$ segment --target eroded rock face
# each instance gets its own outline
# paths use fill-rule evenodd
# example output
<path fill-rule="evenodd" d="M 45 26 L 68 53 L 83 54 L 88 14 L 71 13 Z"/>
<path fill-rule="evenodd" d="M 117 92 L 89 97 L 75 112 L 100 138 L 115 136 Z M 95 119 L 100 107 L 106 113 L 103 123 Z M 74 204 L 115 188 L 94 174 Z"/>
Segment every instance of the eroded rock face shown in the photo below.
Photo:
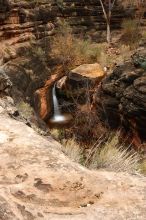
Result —
<path fill-rule="evenodd" d="M 50 32 L 50 24 L 48 24 L 48 21 L 54 21 L 58 17 L 59 19 L 65 17 L 68 22 L 74 27 L 76 33 L 85 32 L 90 32 L 90 35 L 95 35 L 96 32 L 100 30 L 106 29 L 106 24 L 104 19 L 102 15 L 102 9 L 99 1 L 92 1 L 88 0 L 84 1 L 71 1 L 67 0 L 59 1 L 44 0 L 39 2 L 23 0 L 24 1 L 14 0 L 1 0 L 0 5 L 0 22 L 5 21 L 0 28 L 0 40 L 5 39 L 14 38 L 19 36 L 19 40 L 17 37 L 17 41 L 22 42 L 27 40 L 34 34 L 33 31 L 37 29 L 36 35 L 38 38 L 42 38 L 42 36 L 48 36 Z M 127 16 L 124 9 L 119 5 L 114 8 L 113 15 L 114 18 L 112 22 L 114 28 L 119 28 L 121 21 L 121 17 Z"/>
<path fill-rule="evenodd" d="M 101 86 L 97 92 L 96 101 L 97 106 L 97 110 L 102 119 L 107 122 L 110 127 L 116 129 L 121 126 L 124 126 L 126 130 L 133 134 L 133 141 L 136 146 L 140 145 L 144 141 L 146 141 L 146 93 L 146 71 L 144 67 L 144 61 L 141 57 L 146 58 L 146 54 L 141 51 L 142 55 L 133 56 L 133 61 L 117 66 L 113 72 L 103 80 Z"/>
<path fill-rule="evenodd" d="M 0 3 L 0 20 L 1 24 L 0 31 L 0 40 L 2 41 L 9 40 L 8 44 L 9 43 L 13 44 L 25 42 L 29 40 L 34 36 L 38 38 L 46 37 L 50 35 L 51 33 L 52 28 L 52 24 L 50 23 L 49 22 L 51 18 L 51 12 L 48 7 L 47 10 L 43 5 L 47 2 L 43 1 L 41 5 L 38 6 L 35 1 L 20 1 L 6 0 L 2 0 Z M 36 30 L 37 27 L 37 32 Z"/>
<path fill-rule="evenodd" d="M 9 77 L 13 84 L 12 93 L 14 99 L 17 103 L 22 99 L 28 101 L 31 105 L 35 106 L 34 99 L 34 92 L 39 88 L 43 87 L 46 80 L 51 76 L 51 71 L 48 63 L 49 61 L 48 53 L 49 43 L 49 38 L 52 34 L 54 30 L 54 26 L 51 21 L 56 17 L 52 17 L 52 13 L 51 9 L 50 2 L 46 1 L 42 1 L 40 5 L 35 1 L 24 1 L 2 0 L 0 3 L 0 40 L 1 44 L 0 61 L 0 65 L 2 65 L 5 73 Z"/>
<path fill-rule="evenodd" d="M 48 120 L 51 116 L 53 112 L 53 108 L 52 93 L 52 89 L 54 85 L 58 80 L 64 76 L 65 72 L 64 68 L 61 66 L 59 66 L 54 73 L 50 78 L 51 79 L 46 80 L 45 85 L 37 90 L 36 90 L 34 95 L 35 101 L 33 102 L 37 103 L 35 105 L 35 109 L 38 113 L 41 118 L 42 119 L 47 122 Z"/>
<path fill-rule="evenodd" d="M 40 2 L 23 0 L 24 1 L 14 0 L 1 0 L 0 5 L 0 24 L 1 22 L 0 31 L 0 40 L 3 41 L 8 40 L 8 44 L 13 44 L 27 42 L 31 39 L 35 37 L 39 39 L 50 36 L 52 33 L 52 23 L 57 19 L 67 18 L 65 20 L 73 26 L 76 33 L 87 32 L 91 35 L 97 35 L 97 30 L 101 35 L 100 30 L 106 30 L 106 25 L 105 20 L 103 16 L 101 16 L 102 12 L 102 9 L 99 1 L 71 1 L 67 0 L 59 1 L 44 0 Z M 127 15 L 120 4 L 115 6 L 113 12 L 113 19 L 112 24 L 114 28 L 120 28 L 121 18 Z"/>
<path fill-rule="evenodd" d="M 83 167 L 73 162 L 62 153 L 60 144 L 59 144 L 50 137 L 40 137 L 34 130 L 23 123 L 10 118 L 3 107 L 0 107 L 0 159 L 1 163 L 0 168 L 0 180 L 1 184 L 0 191 L 0 219 L 5 220 L 42 219 L 46 220 L 50 219 L 55 220 L 64 219 L 83 220 L 81 219 L 87 220 L 91 219 L 95 220 L 100 219 L 104 220 L 115 219 L 146 219 L 146 179 L 143 177 L 133 176 L 123 173 L 115 173 L 103 171 L 90 171 Z"/>

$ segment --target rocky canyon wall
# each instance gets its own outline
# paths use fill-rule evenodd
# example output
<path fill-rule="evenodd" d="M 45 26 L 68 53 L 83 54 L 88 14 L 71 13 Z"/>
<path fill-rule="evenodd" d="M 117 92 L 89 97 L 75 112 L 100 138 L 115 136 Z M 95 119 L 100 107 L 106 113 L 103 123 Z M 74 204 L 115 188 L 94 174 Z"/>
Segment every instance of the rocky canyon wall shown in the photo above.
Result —
<path fill-rule="evenodd" d="M 89 33 L 94 36 L 98 29 L 99 36 L 101 30 L 105 29 L 105 23 L 99 1 L 93 0 L 95 1 L 72 0 L 74 1 L 66 0 L 62 1 L 56 0 L 29 1 L 7 0 L 0 0 L 0 41 L 1 45 L 0 58 L 0 64 L 3 65 L 4 70 L 13 82 L 13 87 L 16 100 L 21 97 L 25 98 L 34 105 L 37 103 L 37 108 L 39 108 L 38 103 L 39 102 L 47 103 L 46 94 L 47 89 L 41 90 L 36 95 L 34 104 L 34 92 L 45 85 L 46 80 L 52 75 L 52 71 L 56 64 L 53 64 L 49 57 L 49 44 L 51 37 L 54 33 L 54 30 L 58 21 L 63 18 L 72 25 L 75 33 Z M 121 19 L 124 14 L 118 5 L 113 14 L 113 25 L 115 28 L 119 27 Z M 44 112 L 48 112 L 47 108 L 42 114 L 42 118 L 46 118 Z M 39 48 L 40 44 L 43 50 Z M 29 49 L 31 44 L 31 50 Z M 41 91 L 41 97 L 40 96 L 40 92 Z"/>
<path fill-rule="evenodd" d="M 119 65 L 114 69 L 112 73 L 105 78 L 102 82 L 100 87 L 97 91 L 96 101 L 97 111 L 102 120 L 107 123 L 110 128 L 118 130 L 120 128 L 124 127 L 124 129 L 128 135 L 132 140 L 131 142 L 138 148 L 143 147 L 146 151 L 146 145 L 144 144 L 146 141 L 146 81 L 146 58 L 145 47 L 136 53 L 132 56 L 132 60 Z"/>
<path fill-rule="evenodd" d="M 1 0 L 0 3 L 0 41 L 2 41 L 15 38 L 15 42 L 13 39 L 13 43 L 22 42 L 26 41 L 33 37 L 34 34 L 36 38 L 41 38 L 50 35 L 53 27 L 51 23 L 56 23 L 54 22 L 61 18 L 65 18 L 74 28 L 75 32 L 80 33 L 84 31 L 84 33 L 90 31 L 91 35 L 98 31 L 105 29 L 105 22 L 103 16 L 102 10 L 99 0 L 94 0 L 90 1 L 84 0 L 79 1 L 75 0 L 72 1 L 68 0 L 61 1 L 57 0 L 27 1 Z M 112 25 L 115 29 L 120 27 L 121 19 L 127 15 L 122 8 L 122 7 L 118 5 L 114 8 L 112 19 Z"/>
<path fill-rule="evenodd" d="M 84 33 L 90 33 L 91 36 L 97 39 L 99 34 L 99 39 L 102 38 L 101 31 L 105 29 L 105 22 L 103 16 L 102 9 L 98 0 L 62 0 L 64 1 L 56 0 L 44 0 L 40 1 L 34 0 L 29 1 L 7 0 L 0 0 L 0 43 L 1 47 L 0 54 L 0 64 L 13 83 L 13 95 L 15 95 L 15 100 L 19 101 L 19 98 L 24 98 L 30 102 L 35 106 L 37 102 L 37 109 L 39 109 L 41 105 L 46 106 L 43 108 L 42 117 L 44 119 L 47 113 L 51 111 L 47 109 L 46 103 L 49 101 L 45 98 L 51 96 L 51 92 L 48 93 L 47 87 L 49 82 L 53 83 L 53 78 L 49 81 L 56 65 L 56 63 L 53 63 L 49 56 L 49 45 L 51 37 L 54 33 L 55 28 L 58 21 L 63 18 L 73 26 L 74 32 L 79 34 Z M 124 11 L 120 5 L 117 5 L 114 9 L 112 19 L 112 27 L 119 28 L 123 17 L 131 15 L 131 12 Z M 38 91 L 39 88 L 43 88 L 45 85 L 45 88 Z M 34 100 L 34 93 L 37 92 Z M 62 75 L 64 70 L 60 70 Z M 40 44 L 43 50 L 39 48 Z M 31 44 L 31 50 L 29 49 Z M 55 76 L 54 80 L 56 80 Z"/>

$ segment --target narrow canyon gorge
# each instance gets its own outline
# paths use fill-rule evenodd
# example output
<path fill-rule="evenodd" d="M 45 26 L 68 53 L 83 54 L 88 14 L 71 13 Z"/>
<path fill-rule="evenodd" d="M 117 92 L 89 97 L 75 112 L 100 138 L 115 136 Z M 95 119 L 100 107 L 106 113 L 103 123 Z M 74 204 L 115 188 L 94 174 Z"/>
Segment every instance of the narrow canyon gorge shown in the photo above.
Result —
<path fill-rule="evenodd" d="M 146 216 L 146 167 L 145 172 L 140 172 L 140 163 L 145 161 L 146 155 L 146 36 L 146 9 L 145 5 L 124 6 L 122 1 L 115 1 L 111 18 L 111 25 L 112 41 L 109 45 L 106 41 L 106 19 L 101 2 L 108 8 L 108 1 L 92 0 L 25 0 L 21 1 L 15 0 L 0 0 L 0 132 L 0 220 L 77 220 L 110 220 L 114 219 L 125 220 L 144 220 Z M 89 166 L 94 158 L 94 153 L 111 143 L 110 136 L 118 132 L 120 142 L 129 150 L 119 147 L 119 151 L 123 157 L 124 163 L 119 157 L 115 158 L 103 150 L 103 155 L 107 153 L 108 163 L 101 161 L 106 166 Z M 77 153 L 76 149 L 69 154 L 75 154 L 69 157 L 64 144 L 70 139 L 81 147 Z M 123 169 L 114 170 L 115 165 L 123 163 Z M 133 167 L 130 162 L 136 160 Z M 131 22 L 136 21 L 136 25 Z M 138 16 L 139 20 L 134 18 Z"/>

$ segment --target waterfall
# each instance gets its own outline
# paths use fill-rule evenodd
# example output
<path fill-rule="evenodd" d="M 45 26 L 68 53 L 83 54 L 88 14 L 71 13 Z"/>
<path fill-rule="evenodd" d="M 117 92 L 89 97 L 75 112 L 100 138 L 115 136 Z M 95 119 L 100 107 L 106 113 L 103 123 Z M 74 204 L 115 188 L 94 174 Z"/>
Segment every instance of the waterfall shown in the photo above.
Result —
<path fill-rule="evenodd" d="M 53 92 L 52 90 L 53 95 L 52 93 L 53 97 L 53 102 L 54 112 L 54 116 L 61 116 L 61 112 L 60 112 L 58 100 L 56 94 L 56 86 L 54 83 Z"/>
<path fill-rule="evenodd" d="M 59 105 L 58 100 L 56 94 L 56 85 L 54 84 L 52 91 L 53 106 L 54 110 L 53 116 L 50 118 L 49 123 L 52 124 L 57 125 L 62 124 L 60 125 L 64 124 L 64 125 L 71 121 L 72 120 L 72 116 L 70 114 L 64 113 L 62 115 L 62 113 L 59 108 Z"/>
<path fill-rule="evenodd" d="M 55 83 L 52 91 L 53 101 L 54 112 L 53 116 L 51 120 L 55 122 L 62 122 L 66 119 L 65 118 L 63 114 L 61 114 L 60 108 L 59 110 L 59 105 L 58 100 L 56 94 L 56 86 Z"/>

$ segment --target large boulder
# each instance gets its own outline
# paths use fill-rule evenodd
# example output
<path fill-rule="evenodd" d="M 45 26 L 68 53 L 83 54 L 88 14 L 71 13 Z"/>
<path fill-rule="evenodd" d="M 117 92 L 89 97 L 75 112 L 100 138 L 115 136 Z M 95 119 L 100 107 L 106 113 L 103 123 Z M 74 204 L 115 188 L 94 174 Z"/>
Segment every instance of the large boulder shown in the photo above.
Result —
<path fill-rule="evenodd" d="M 91 97 L 92 97 L 93 92 L 95 87 L 98 85 L 105 75 L 105 73 L 100 64 L 96 63 L 92 64 L 85 64 L 81 65 L 70 71 L 67 75 L 57 82 L 57 86 L 59 91 L 60 91 L 60 98 L 65 97 L 65 96 L 71 100 L 76 100 L 80 104 L 85 104 L 88 102 L 88 98 Z M 87 93 L 88 95 L 89 97 L 87 97 Z M 62 102 L 62 98 L 61 101 L 59 102 Z"/>
<path fill-rule="evenodd" d="M 146 219 L 146 177 L 134 176 L 124 173 L 117 173 L 102 171 L 91 171 L 72 161 L 63 154 L 61 149 L 61 145 L 50 137 L 43 137 L 38 134 L 30 127 L 9 117 L 3 108 L 0 105 L 0 159 L 1 163 L 0 176 L 0 219 L 5 220 L 20 220 L 30 219 L 59 220 L 63 219 L 70 220 L 87 220 L 91 219 L 95 220 L 100 219 L 104 220 L 121 219 Z"/>
<path fill-rule="evenodd" d="M 70 71 L 69 75 L 68 73 L 67 83 L 68 87 L 71 87 L 73 91 L 74 90 L 84 88 L 88 88 L 92 87 L 92 88 L 101 81 L 101 80 L 105 75 L 105 73 L 100 64 L 96 63 L 92 64 L 85 64 L 81 65 Z"/>
<path fill-rule="evenodd" d="M 103 78 L 105 74 L 100 64 L 96 63 L 92 63 L 94 64 L 84 64 L 77 67 L 70 72 L 69 76 L 68 76 L 70 80 L 80 81 L 84 81 L 88 79 L 90 81 L 94 80 L 94 83 L 99 80 Z"/>

